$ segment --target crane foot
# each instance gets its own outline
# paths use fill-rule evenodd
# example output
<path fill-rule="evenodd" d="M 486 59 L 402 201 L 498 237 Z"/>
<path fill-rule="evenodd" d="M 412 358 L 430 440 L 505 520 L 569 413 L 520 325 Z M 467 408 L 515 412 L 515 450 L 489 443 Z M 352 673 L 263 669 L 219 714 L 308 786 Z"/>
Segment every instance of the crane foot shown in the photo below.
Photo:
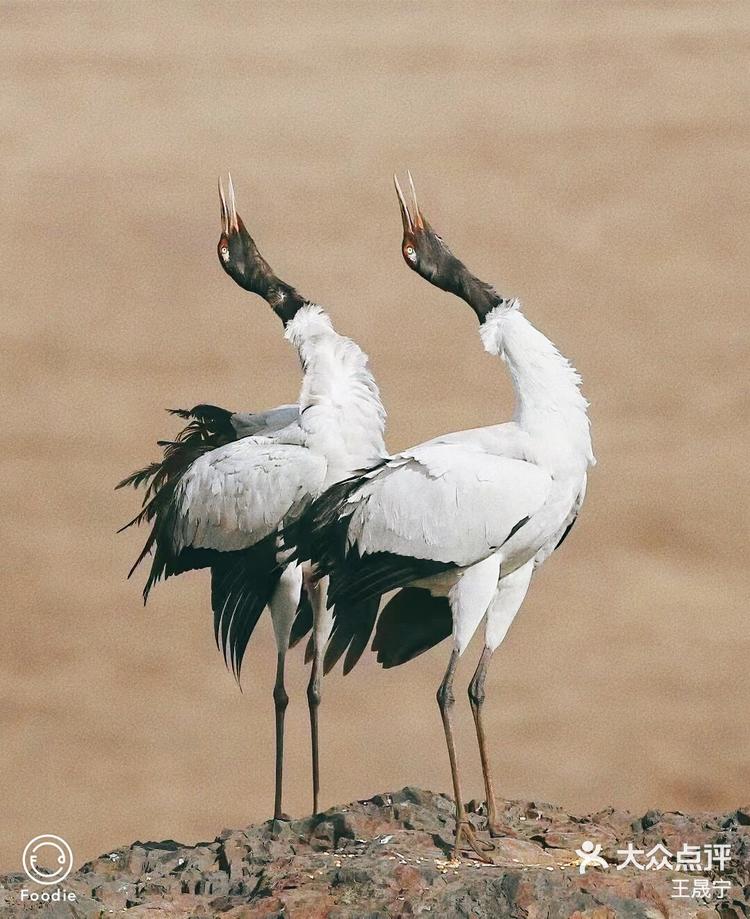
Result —
<path fill-rule="evenodd" d="M 459 860 L 461 851 L 467 848 L 473 850 L 479 860 L 487 864 L 495 864 L 494 860 L 485 853 L 495 848 L 492 843 L 483 841 L 478 838 L 472 824 L 467 820 L 461 820 L 457 826 L 455 843 L 453 853 L 453 860 Z M 461 845 L 463 839 L 466 845 Z"/>

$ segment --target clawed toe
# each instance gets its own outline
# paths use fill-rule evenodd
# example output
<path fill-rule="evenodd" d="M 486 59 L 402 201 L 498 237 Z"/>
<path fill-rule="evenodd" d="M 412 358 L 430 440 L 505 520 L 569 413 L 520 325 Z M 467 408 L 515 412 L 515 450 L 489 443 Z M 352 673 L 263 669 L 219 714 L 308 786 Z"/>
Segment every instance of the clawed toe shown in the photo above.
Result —
<path fill-rule="evenodd" d="M 477 845 L 484 851 L 491 851 L 495 850 L 496 846 L 491 841 L 487 840 L 481 839 L 475 834 L 474 839 Z"/>
<path fill-rule="evenodd" d="M 487 828 L 491 837 L 494 838 L 500 838 L 519 839 L 520 837 L 517 832 L 507 825 L 499 822 L 488 822 Z"/>
<path fill-rule="evenodd" d="M 456 838 L 453 855 L 454 860 L 459 860 L 462 849 L 469 847 L 474 852 L 479 860 L 487 864 L 495 864 L 494 860 L 487 855 L 486 852 L 495 849 L 494 845 L 490 842 L 480 840 L 477 836 L 472 824 L 467 821 L 462 821 L 457 825 Z M 466 844 L 465 847 L 461 845 L 462 837 Z"/>

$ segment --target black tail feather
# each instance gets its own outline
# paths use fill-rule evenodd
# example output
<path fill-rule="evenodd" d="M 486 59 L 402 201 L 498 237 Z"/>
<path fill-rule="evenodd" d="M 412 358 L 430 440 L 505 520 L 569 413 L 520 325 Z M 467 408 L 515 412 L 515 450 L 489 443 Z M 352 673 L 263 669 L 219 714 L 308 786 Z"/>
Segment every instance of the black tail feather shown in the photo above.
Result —
<path fill-rule="evenodd" d="M 344 675 L 348 674 L 358 662 L 368 645 L 377 616 L 381 598 L 379 595 L 361 603 L 363 609 L 362 614 L 363 626 L 353 636 L 348 648 L 343 667 Z"/>
<path fill-rule="evenodd" d="M 350 606 L 337 606 L 334 611 L 334 625 L 324 658 L 324 672 L 328 673 L 346 651 L 343 673 L 347 674 L 355 665 L 366 648 L 376 620 L 380 601 L 379 595 Z"/>
<path fill-rule="evenodd" d="M 239 682 L 243 659 L 250 638 L 263 610 L 268 604 L 279 582 L 282 569 L 277 565 L 276 556 L 275 533 L 250 548 L 234 552 L 215 553 L 211 568 L 212 579 L 211 590 L 212 607 L 214 614 L 214 631 L 217 645 L 224 656 L 225 662 Z"/>
<path fill-rule="evenodd" d="M 162 460 L 143 467 L 121 481 L 116 488 L 146 486 L 141 511 L 128 523 L 119 532 L 133 525 L 148 523 L 152 525 L 144 547 L 130 571 L 129 578 L 148 554 L 155 553 L 144 591 L 144 601 L 148 596 L 151 588 L 159 580 L 192 568 L 209 567 L 213 558 L 203 550 L 185 550 L 179 559 L 175 557 L 172 547 L 172 503 L 176 488 L 183 475 L 195 460 L 204 453 L 236 440 L 237 436 L 231 422 L 233 412 L 214 406 L 201 404 L 190 410 L 172 409 L 170 413 L 184 419 L 189 419 L 189 423 L 173 441 L 161 441 L 165 451 Z"/>
<path fill-rule="evenodd" d="M 158 472 L 162 464 L 158 462 L 154 462 L 134 472 L 119 482 L 115 487 L 115 490 L 131 486 L 136 489 L 144 484 Z"/>
<path fill-rule="evenodd" d="M 452 617 L 449 603 L 446 597 L 433 597 L 427 589 L 407 587 L 400 590 L 385 606 L 379 617 L 372 649 L 377 652 L 377 659 L 384 668 L 395 667 L 416 657 L 450 636 L 452 629 Z"/>

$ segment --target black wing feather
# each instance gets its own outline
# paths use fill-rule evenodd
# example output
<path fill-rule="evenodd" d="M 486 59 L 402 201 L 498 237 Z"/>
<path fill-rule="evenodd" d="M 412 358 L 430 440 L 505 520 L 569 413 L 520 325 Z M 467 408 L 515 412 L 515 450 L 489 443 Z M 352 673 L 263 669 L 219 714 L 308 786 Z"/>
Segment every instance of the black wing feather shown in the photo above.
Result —
<path fill-rule="evenodd" d="M 372 597 L 381 595 L 391 590 L 407 585 L 416 580 L 428 577 L 455 568 L 455 563 L 403 556 L 388 552 L 378 552 L 361 556 L 356 553 L 350 552 L 331 574 L 331 585 L 329 591 L 329 604 L 358 604 Z"/>
<path fill-rule="evenodd" d="M 293 551 L 293 556 L 300 561 L 314 560 L 318 569 L 327 574 L 335 567 L 338 560 L 346 555 L 346 531 L 349 521 L 349 513 L 342 517 L 342 512 L 347 508 L 347 498 L 361 485 L 360 478 L 360 473 L 331 486 L 315 500 L 310 502 L 295 520 L 287 523 L 283 531 L 283 544 Z"/>
<path fill-rule="evenodd" d="M 158 581 L 189 570 L 203 568 L 211 568 L 211 596 L 216 642 L 238 681 L 247 645 L 260 616 L 278 585 L 282 569 L 277 562 L 277 535 L 272 534 L 247 549 L 232 552 L 186 547 L 176 554 L 173 548 L 174 517 L 175 513 L 174 499 L 177 486 L 185 472 L 202 454 L 237 440 L 237 434 L 232 424 L 232 411 L 202 403 L 189 410 L 171 408 L 170 413 L 189 422 L 173 441 L 159 442 L 164 447 L 162 460 L 147 466 L 124 479 L 117 487 L 146 486 L 141 512 L 125 527 L 145 522 L 152 525 L 145 544 L 130 572 L 130 576 L 147 555 L 153 553 L 153 560 L 143 593 L 145 602 L 153 585 Z"/>
<path fill-rule="evenodd" d="M 562 535 L 558 541 L 553 551 L 556 551 L 563 543 L 569 534 L 577 520 L 577 513 L 567 526 Z"/>
<path fill-rule="evenodd" d="M 332 486 L 310 504 L 292 525 L 284 531 L 284 542 L 301 561 L 314 560 L 317 576 L 330 575 L 328 605 L 334 607 L 334 625 L 325 658 L 325 672 L 329 671 L 346 651 L 343 672 L 348 673 L 359 659 L 366 647 L 373 629 L 381 596 L 389 591 L 456 567 L 454 563 L 409 557 L 387 552 L 368 553 L 363 556 L 354 548 L 348 546 L 347 532 L 354 505 L 349 499 L 363 483 L 360 473 Z M 433 644 L 443 637 L 443 629 L 436 633 Z"/>
<path fill-rule="evenodd" d="M 357 550 L 348 546 L 347 531 L 354 508 L 348 499 L 363 484 L 361 471 L 353 476 L 331 486 L 320 496 L 309 504 L 302 514 L 284 532 L 284 542 L 300 561 L 313 560 L 319 576 L 330 575 L 331 579 L 328 598 L 329 606 L 338 604 L 342 615 L 342 604 L 346 604 L 347 609 L 353 609 L 360 603 L 421 578 L 454 568 L 454 563 L 408 557 L 388 552 L 368 553 L 361 557 Z"/>

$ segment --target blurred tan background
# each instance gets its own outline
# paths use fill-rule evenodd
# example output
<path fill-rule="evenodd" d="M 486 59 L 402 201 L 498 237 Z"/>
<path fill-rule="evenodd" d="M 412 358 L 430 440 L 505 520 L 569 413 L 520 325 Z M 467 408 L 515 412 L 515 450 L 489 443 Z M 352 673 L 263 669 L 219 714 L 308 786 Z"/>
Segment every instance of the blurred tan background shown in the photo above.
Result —
<path fill-rule="evenodd" d="M 524 300 L 527 314 L 573 359 L 585 378 L 599 462 L 579 526 L 539 577 L 490 674 L 488 712 L 498 788 L 506 796 L 553 801 L 571 808 L 731 808 L 750 799 L 750 644 L 747 626 L 747 308 L 748 154 L 750 11 L 746 4 L 645 3 L 345 4 L 3 3 L 0 52 L 2 131 L 3 453 L 2 719 L 0 867 L 15 871 L 28 838 L 47 831 L 63 835 L 81 860 L 138 837 L 196 840 L 269 815 L 272 802 L 272 639 L 269 621 L 252 638 L 241 695 L 213 645 L 207 574 L 183 576 L 157 588 L 145 612 L 139 598 L 144 575 L 124 580 L 145 533 L 114 534 L 136 510 L 136 494 L 112 491 L 120 477 L 159 454 L 154 441 L 179 429 L 162 409 L 205 401 L 252 410 L 294 400 L 301 374 L 267 305 L 233 285 L 218 266 L 216 176 L 232 168 L 242 216 L 277 272 L 328 307 L 337 325 L 367 348 L 390 414 L 388 444 L 395 450 L 439 433 L 506 419 L 512 403 L 503 368 L 482 352 L 471 311 L 417 279 L 402 263 L 392 171 L 411 168 L 431 223 L 478 274 Z M 323 710 L 323 803 L 327 805 L 412 783 L 443 790 L 451 785 L 434 693 L 446 663 L 446 646 L 397 671 L 383 672 L 369 658 L 350 676 L 326 681 Z M 298 653 L 291 660 L 285 809 L 300 816 L 310 805 L 305 671 Z M 468 798 L 482 792 L 470 713 L 461 688 L 459 745 Z M 467 684 L 479 651 L 474 645 L 463 659 L 458 686 Z"/>

